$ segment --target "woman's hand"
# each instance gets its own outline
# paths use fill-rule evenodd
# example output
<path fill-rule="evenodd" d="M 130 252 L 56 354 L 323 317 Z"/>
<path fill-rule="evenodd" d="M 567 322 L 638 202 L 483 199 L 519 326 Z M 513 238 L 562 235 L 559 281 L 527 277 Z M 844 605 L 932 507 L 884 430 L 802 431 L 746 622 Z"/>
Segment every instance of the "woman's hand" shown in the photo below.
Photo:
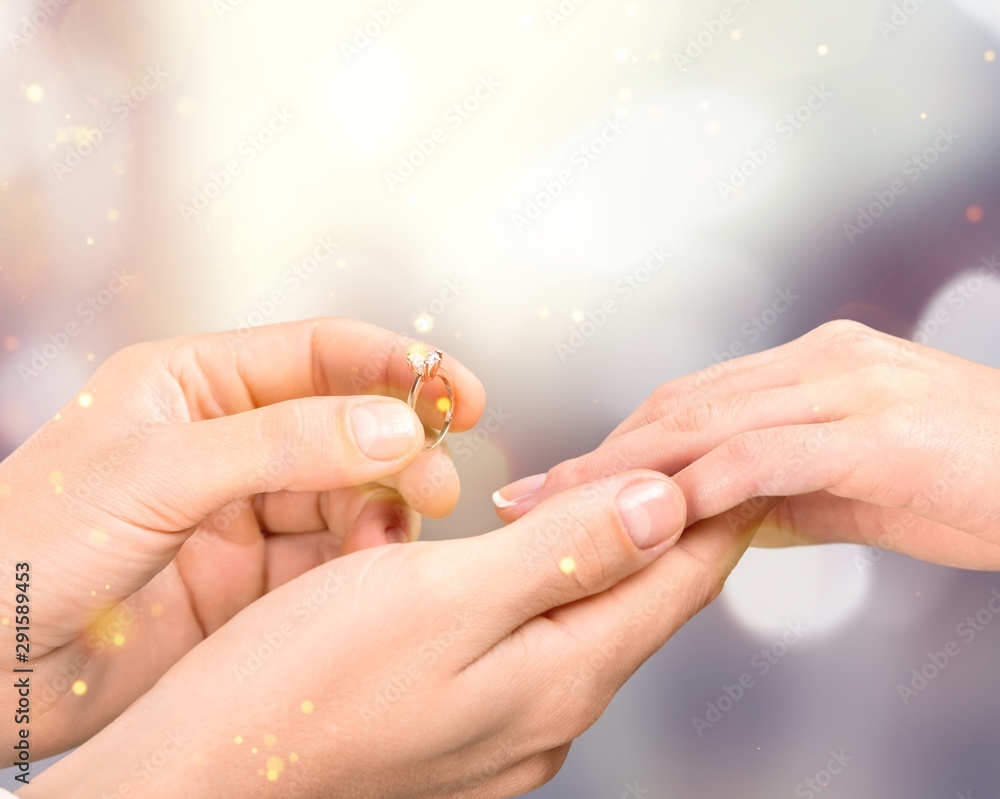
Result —
<path fill-rule="evenodd" d="M 763 524 L 760 543 L 767 545 L 840 541 L 868 544 L 951 566 L 1000 570 L 1000 502 L 994 485 L 1000 452 L 1000 371 L 847 322 L 831 322 L 782 347 L 722 364 L 664 384 L 594 452 L 557 466 L 547 475 L 523 480 L 497 492 L 498 511 L 503 519 L 512 521 L 547 496 L 568 486 L 630 468 L 652 468 L 673 476 L 687 497 L 688 523 L 710 517 L 755 496 L 787 496 Z"/>
<path fill-rule="evenodd" d="M 459 493 L 458 477 L 444 448 L 425 453 L 421 420 L 402 402 L 412 381 L 405 356 L 416 342 L 359 322 L 329 319 L 138 345 L 116 354 L 96 372 L 80 395 L 0 466 L 0 509 L 4 555 L 0 614 L 14 620 L 15 564 L 30 564 L 30 665 L 33 669 L 32 754 L 40 758 L 85 741 L 152 686 L 173 663 L 258 597 L 347 551 L 417 538 L 420 514 L 442 516 L 453 508 Z M 484 389 L 466 369 L 449 358 L 445 363 L 457 395 L 454 430 L 468 429 L 477 422 L 484 405 Z M 441 382 L 436 380 L 421 393 L 421 417 L 430 425 L 440 424 Z M 7 672 L 17 666 L 11 646 L 4 650 L 2 665 Z M 14 728 L 8 719 L 0 730 L 0 742 L 9 743 Z"/>
<path fill-rule="evenodd" d="M 558 494 L 506 529 L 475 538 L 375 548 L 322 565 L 262 598 L 189 653 L 148 693 L 98 736 L 37 778 L 19 794 L 25 798 L 70 796 L 74 785 L 86 784 L 90 796 L 242 798 L 264 793 L 274 797 L 505 797 L 522 794 L 547 781 L 562 765 L 572 739 L 590 727 L 625 680 L 689 618 L 715 597 L 767 509 L 761 502 L 681 532 L 685 517 L 683 497 L 669 479 L 652 472 L 629 472 Z"/>

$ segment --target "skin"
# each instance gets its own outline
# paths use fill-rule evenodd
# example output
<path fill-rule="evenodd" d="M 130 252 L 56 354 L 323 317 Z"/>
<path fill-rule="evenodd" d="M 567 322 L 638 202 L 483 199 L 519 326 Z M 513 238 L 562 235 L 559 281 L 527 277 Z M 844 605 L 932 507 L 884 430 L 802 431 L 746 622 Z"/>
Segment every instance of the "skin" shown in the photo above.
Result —
<path fill-rule="evenodd" d="M 444 448 L 425 453 L 421 422 L 403 402 L 413 380 L 404 355 L 417 343 L 357 321 L 325 319 L 254 329 L 249 337 L 231 333 L 182 338 L 130 347 L 103 364 L 82 391 L 93 401 L 85 408 L 77 398 L 0 465 L 4 585 L 14 586 L 16 563 L 30 563 L 30 661 L 32 668 L 32 756 L 37 759 L 81 744 L 118 716 L 181 658 L 254 601 L 316 567 L 344 554 L 419 536 L 419 515 L 442 516 L 452 509 L 460 494 L 457 474 Z M 477 421 L 486 402 L 481 384 L 468 370 L 448 357 L 445 366 L 462 402 L 455 408 L 454 430 L 470 429 Z M 441 423 L 435 404 L 444 390 L 437 380 L 422 391 L 420 413 L 427 424 Z M 382 408 L 397 417 L 397 436 L 383 436 L 365 412 Z M 0 743 L 8 763 L 16 729 L 12 713 L 0 720 Z M 368 446 L 378 457 L 366 456 L 353 423 L 358 406 L 363 427 L 375 433 Z M 0 615 L 15 620 L 14 591 L 0 595 Z M 11 645 L 0 655 L 5 681 L 18 665 Z M 88 685 L 79 697 L 70 688 L 78 680 Z"/>
<path fill-rule="evenodd" d="M 593 452 L 555 466 L 548 474 L 526 479 L 498 491 L 498 514 L 511 522 L 565 487 L 631 468 L 651 468 L 673 476 L 687 498 L 688 524 L 719 514 L 755 496 L 784 496 L 762 525 L 757 544 L 768 546 L 838 542 L 861 543 L 905 553 L 931 562 L 971 569 L 1000 569 L 1000 507 L 992 484 L 1000 438 L 997 416 L 1000 371 L 873 330 L 854 322 L 839 321 L 826 324 L 791 343 L 664 383 Z"/>
<path fill-rule="evenodd" d="M 182 659 L 151 690 L 95 738 L 32 781 L 19 795 L 27 799 L 68 796 L 82 783 L 92 796 L 170 797 L 321 797 L 488 799 L 520 795 L 548 781 L 564 763 L 571 741 L 595 721 L 624 681 L 687 620 L 715 597 L 771 504 L 758 502 L 696 525 L 681 535 L 686 512 L 680 491 L 666 476 L 635 470 L 557 494 L 507 528 L 473 538 L 376 547 L 328 562 L 302 575 L 251 605 Z M 660 499 L 643 505 L 647 538 L 640 549 L 623 498 L 637 487 L 658 489 Z"/>
<path fill-rule="evenodd" d="M 229 333 L 130 347 L 101 367 L 84 393 L 0 466 L 6 550 L 30 565 L 34 757 L 84 744 L 21 790 L 22 797 L 103 796 L 156 797 L 244 797 L 266 789 L 275 796 L 488 797 L 521 794 L 547 781 L 563 764 L 571 741 L 593 723 L 624 681 L 688 619 L 714 599 L 772 503 L 755 501 L 687 529 L 684 496 L 672 480 L 656 472 L 631 470 L 558 493 L 507 528 L 472 539 L 416 544 L 417 514 L 444 515 L 458 499 L 457 477 L 444 451 L 424 452 L 420 422 L 399 399 L 412 382 L 403 357 L 414 343 L 358 322 L 321 320 L 259 329 L 236 345 Z M 454 429 L 475 425 L 485 404 L 481 386 L 463 366 L 447 363 L 458 398 Z M 411 433 L 397 417 L 386 436 L 360 439 L 353 412 L 376 403 L 411 423 Z M 438 419 L 439 383 L 425 388 L 424 421 Z M 82 697 L 66 689 L 76 679 L 88 683 Z"/>

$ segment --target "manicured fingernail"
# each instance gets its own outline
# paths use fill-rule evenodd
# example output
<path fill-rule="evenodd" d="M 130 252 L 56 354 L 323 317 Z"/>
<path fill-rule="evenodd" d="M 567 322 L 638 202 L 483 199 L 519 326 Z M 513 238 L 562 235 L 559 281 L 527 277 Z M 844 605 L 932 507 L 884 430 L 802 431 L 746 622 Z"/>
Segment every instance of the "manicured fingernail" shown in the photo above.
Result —
<path fill-rule="evenodd" d="M 680 492 L 661 481 L 646 481 L 628 487 L 618 496 L 618 506 L 622 521 L 630 537 L 639 549 L 649 549 L 677 535 L 682 528 L 685 520 L 685 512 Z"/>
<path fill-rule="evenodd" d="M 354 407 L 352 414 L 352 422 L 355 439 L 362 452 L 370 458 L 383 461 L 399 458 L 408 453 L 414 445 L 416 430 L 413 413 L 399 402 L 372 402 Z"/>
<path fill-rule="evenodd" d="M 493 494 L 493 502 L 497 508 L 504 509 L 513 507 L 536 493 L 542 486 L 547 478 L 545 473 L 523 478 L 500 489 Z"/>

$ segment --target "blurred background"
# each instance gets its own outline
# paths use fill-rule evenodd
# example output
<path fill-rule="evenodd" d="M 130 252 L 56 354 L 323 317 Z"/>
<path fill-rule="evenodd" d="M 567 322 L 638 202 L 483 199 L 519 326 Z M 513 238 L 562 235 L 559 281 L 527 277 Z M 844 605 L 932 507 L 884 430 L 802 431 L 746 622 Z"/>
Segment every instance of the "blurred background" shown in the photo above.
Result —
<path fill-rule="evenodd" d="M 103 0 L 0 0 L 0 455 L 9 454 L 75 393 L 102 360 L 129 342 L 325 315 L 347 315 L 428 339 L 476 370 L 488 387 L 492 424 L 450 442 L 465 483 L 462 504 L 450 520 L 426 525 L 426 538 L 467 537 L 496 527 L 489 494 L 502 484 L 591 449 L 658 384 L 729 356 L 776 346 L 832 318 L 849 317 L 997 367 L 1000 283 L 975 272 L 1000 252 L 1000 3 L 995 0 L 715 0 L 678 2 L 382 0 L 330 4 L 268 0 L 178 0 L 138 3 Z M 1000 657 L 1000 618 L 966 643 L 955 629 L 986 607 L 1000 576 L 945 569 L 848 546 L 831 549 L 749 553 L 719 601 L 691 622 L 624 687 L 600 722 L 575 745 L 563 772 L 537 797 L 915 797 L 1000 797 L 1000 697 L 993 689 Z M 951 639 L 963 653 L 905 705 L 896 689 Z M 834 775 L 827 768 L 835 753 L 847 763 Z"/>

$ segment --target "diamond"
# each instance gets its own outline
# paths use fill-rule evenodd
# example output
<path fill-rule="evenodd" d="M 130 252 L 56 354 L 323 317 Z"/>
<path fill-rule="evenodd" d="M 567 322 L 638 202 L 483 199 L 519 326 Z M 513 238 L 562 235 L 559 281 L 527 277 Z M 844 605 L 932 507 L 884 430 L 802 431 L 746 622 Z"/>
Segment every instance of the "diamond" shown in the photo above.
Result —
<path fill-rule="evenodd" d="M 429 353 L 422 350 L 418 350 L 407 355 L 407 359 L 412 372 L 426 381 L 432 380 L 436 377 L 441 365 L 443 352 L 439 350 Z"/>

